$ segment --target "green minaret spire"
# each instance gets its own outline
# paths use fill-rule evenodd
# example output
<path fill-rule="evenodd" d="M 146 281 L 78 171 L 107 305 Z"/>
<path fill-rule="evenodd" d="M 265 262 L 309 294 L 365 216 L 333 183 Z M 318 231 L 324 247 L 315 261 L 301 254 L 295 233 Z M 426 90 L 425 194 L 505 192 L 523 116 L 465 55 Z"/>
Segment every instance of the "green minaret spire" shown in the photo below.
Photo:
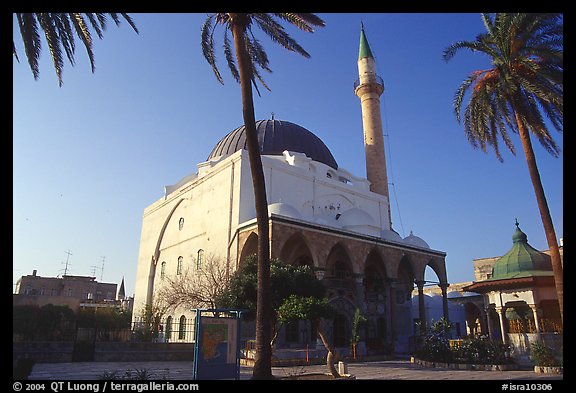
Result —
<path fill-rule="evenodd" d="M 360 38 L 359 55 L 358 59 L 365 58 L 374 58 L 369 45 L 366 37 L 364 31 L 363 23 L 361 21 L 361 33 Z"/>

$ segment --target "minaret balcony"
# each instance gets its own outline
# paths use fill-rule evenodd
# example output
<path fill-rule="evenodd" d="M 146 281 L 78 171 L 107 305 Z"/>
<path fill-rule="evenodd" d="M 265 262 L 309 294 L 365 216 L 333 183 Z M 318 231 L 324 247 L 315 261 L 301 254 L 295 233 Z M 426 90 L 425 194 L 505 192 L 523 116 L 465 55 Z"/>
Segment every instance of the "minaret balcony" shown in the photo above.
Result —
<path fill-rule="evenodd" d="M 354 83 L 354 90 L 355 90 L 362 85 L 366 85 L 368 84 L 375 83 L 381 85 L 383 88 L 384 84 L 383 80 L 380 76 L 376 75 L 370 75 L 370 76 L 357 79 Z"/>

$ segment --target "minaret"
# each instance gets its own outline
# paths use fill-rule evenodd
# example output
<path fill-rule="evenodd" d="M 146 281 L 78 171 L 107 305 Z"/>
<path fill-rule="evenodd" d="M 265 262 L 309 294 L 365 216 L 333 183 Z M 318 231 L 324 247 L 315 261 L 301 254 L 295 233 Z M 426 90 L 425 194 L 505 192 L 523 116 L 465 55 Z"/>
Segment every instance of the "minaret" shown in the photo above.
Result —
<path fill-rule="evenodd" d="M 362 116 L 366 162 L 366 167 L 367 179 L 371 182 L 370 189 L 371 191 L 385 196 L 388 200 L 388 206 L 387 206 L 389 222 L 391 225 L 390 205 L 384 146 L 382 123 L 380 105 L 380 97 L 384 91 L 384 85 L 382 80 L 376 73 L 376 67 L 374 58 L 364 32 L 363 24 L 362 24 L 360 40 L 358 63 L 359 78 L 355 84 L 355 94 L 361 99 Z"/>

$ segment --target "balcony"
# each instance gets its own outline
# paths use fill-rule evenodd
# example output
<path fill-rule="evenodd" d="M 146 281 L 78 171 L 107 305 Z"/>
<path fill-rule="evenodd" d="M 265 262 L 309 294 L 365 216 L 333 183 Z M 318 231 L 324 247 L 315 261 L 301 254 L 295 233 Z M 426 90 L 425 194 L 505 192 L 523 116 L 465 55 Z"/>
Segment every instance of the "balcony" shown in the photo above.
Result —
<path fill-rule="evenodd" d="M 384 83 L 381 77 L 377 75 L 374 75 L 376 83 L 381 84 L 379 85 L 384 86 Z M 360 78 L 354 82 L 354 90 L 356 90 L 360 85 Z"/>

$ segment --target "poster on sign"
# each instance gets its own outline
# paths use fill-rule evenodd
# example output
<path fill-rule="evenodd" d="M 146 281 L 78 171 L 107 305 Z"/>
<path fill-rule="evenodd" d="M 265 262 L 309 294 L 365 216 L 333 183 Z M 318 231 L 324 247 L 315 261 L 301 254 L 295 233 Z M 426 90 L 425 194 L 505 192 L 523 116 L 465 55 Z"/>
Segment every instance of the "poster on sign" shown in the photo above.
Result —
<path fill-rule="evenodd" d="M 194 379 L 238 379 L 239 375 L 239 334 L 240 320 L 238 314 L 228 310 L 225 312 L 214 310 L 197 310 L 195 342 Z"/>

